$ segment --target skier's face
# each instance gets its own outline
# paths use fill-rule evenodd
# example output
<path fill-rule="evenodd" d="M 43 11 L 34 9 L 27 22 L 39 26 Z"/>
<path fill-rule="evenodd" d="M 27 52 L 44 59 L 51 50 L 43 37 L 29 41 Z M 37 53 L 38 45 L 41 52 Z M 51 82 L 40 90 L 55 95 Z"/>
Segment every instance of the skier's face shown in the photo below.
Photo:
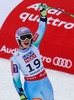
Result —
<path fill-rule="evenodd" d="M 29 47 L 31 43 L 31 39 L 26 39 L 23 41 L 21 41 L 21 46 L 22 44 L 23 48 L 28 48 Z"/>

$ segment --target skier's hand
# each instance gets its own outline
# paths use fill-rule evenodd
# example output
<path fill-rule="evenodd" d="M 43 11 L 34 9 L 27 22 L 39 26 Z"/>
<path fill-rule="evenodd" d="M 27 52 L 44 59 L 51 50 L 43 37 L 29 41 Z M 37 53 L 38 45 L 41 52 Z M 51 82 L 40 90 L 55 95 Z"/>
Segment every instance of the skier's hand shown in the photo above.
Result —
<path fill-rule="evenodd" d="M 20 97 L 20 100 L 27 100 L 27 98 L 25 94 L 24 93 L 23 88 L 19 88 L 19 92 L 18 93 Z"/>
<path fill-rule="evenodd" d="M 46 4 L 42 3 L 39 3 L 38 8 L 41 13 L 41 17 L 42 15 L 43 17 L 47 15 L 47 11 L 49 8 Z"/>
<path fill-rule="evenodd" d="M 20 100 L 27 100 L 27 97 L 25 95 L 21 95 L 20 98 Z"/>

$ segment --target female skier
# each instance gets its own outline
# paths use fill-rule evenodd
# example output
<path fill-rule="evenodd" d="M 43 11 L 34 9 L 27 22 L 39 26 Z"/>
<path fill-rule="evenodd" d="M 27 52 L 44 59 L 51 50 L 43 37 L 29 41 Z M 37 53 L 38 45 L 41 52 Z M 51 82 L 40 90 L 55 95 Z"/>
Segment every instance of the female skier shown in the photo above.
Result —
<path fill-rule="evenodd" d="M 47 6 L 44 4 L 40 4 L 39 7 L 39 9 L 41 13 L 38 29 L 33 37 L 31 30 L 30 32 L 30 29 L 29 29 L 25 27 L 20 27 L 16 32 L 16 40 L 19 46 L 19 48 L 14 54 L 11 58 L 12 66 L 12 72 L 14 85 L 20 97 L 20 100 L 28 100 L 26 99 L 31 100 L 54 100 L 53 91 L 52 86 L 48 78 L 43 65 L 40 54 L 38 48 L 41 40 L 44 34 L 46 28 L 47 22 L 47 16 L 46 18 L 47 12 Z M 24 84 L 24 88 L 23 90 L 22 85 L 20 77 L 20 70 L 21 70 L 24 76 L 24 80 L 25 80 Z"/>

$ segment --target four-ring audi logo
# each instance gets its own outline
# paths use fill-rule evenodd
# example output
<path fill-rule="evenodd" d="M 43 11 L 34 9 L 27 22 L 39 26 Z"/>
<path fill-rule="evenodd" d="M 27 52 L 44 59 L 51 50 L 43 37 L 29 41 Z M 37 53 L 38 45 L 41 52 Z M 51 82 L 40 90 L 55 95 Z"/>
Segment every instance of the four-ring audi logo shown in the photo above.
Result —
<path fill-rule="evenodd" d="M 72 64 L 72 61 L 71 60 L 58 57 L 56 57 L 53 59 L 53 63 L 56 67 L 57 66 L 65 68 L 71 68 Z"/>

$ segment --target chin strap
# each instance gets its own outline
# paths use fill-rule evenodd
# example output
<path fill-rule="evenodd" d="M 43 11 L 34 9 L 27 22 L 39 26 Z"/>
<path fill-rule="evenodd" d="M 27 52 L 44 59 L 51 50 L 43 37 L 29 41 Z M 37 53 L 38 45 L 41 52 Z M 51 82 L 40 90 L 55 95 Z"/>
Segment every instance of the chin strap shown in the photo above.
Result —
<path fill-rule="evenodd" d="M 19 48 L 23 50 L 27 49 L 25 48 L 23 48 L 25 47 L 19 45 Z"/>

